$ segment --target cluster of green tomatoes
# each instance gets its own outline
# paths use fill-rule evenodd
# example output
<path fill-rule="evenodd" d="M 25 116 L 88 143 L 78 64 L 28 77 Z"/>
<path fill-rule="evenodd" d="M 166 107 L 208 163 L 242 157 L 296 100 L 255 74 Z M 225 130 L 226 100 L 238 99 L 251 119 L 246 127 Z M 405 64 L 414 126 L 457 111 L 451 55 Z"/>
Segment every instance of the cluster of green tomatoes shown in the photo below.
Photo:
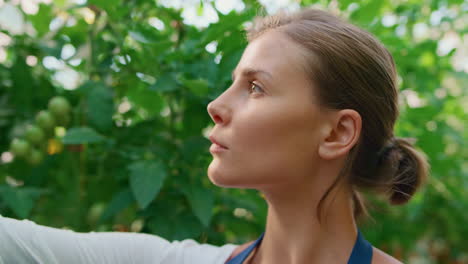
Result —
<path fill-rule="evenodd" d="M 48 109 L 40 111 L 37 115 L 33 124 L 28 125 L 22 137 L 13 139 L 10 145 L 10 150 L 14 155 L 16 157 L 23 159 L 32 165 L 37 165 L 43 161 L 44 157 L 47 152 L 48 140 L 55 136 L 55 126 L 66 126 L 70 123 L 71 115 L 71 106 L 67 99 L 61 96 L 57 96 L 50 99 L 48 105 Z"/>

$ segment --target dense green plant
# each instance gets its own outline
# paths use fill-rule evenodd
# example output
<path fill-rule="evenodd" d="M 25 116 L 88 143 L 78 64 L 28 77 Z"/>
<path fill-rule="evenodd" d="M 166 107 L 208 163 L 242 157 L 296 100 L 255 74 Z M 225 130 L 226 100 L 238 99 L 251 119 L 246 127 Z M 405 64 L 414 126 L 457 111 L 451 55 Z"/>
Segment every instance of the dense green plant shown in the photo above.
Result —
<path fill-rule="evenodd" d="M 84 4 L 73 4 L 63 1 L 40 5 L 37 14 L 21 13 L 33 29 L 18 33 L 0 26 L 0 37 L 9 43 L 0 45 L 5 57 L 0 56 L 0 154 L 0 214 L 7 216 L 31 219 L 41 224 L 59 227 L 66 226 L 78 231 L 104 230 L 137 231 L 157 234 L 169 239 L 194 238 L 208 243 L 242 242 L 262 232 L 266 210 L 262 197 L 252 190 L 221 189 L 213 186 L 206 177 L 206 168 L 212 158 L 208 152 L 209 142 L 203 135 L 212 124 L 205 106 L 230 84 L 231 74 L 246 44 L 242 30 L 245 23 L 252 20 L 262 5 L 246 0 L 243 12 L 217 13 L 219 20 L 205 28 L 198 28 L 184 22 L 181 11 L 150 1 L 121 1 L 90 0 Z M 314 1 L 301 1 L 303 7 L 315 4 L 332 9 L 375 34 L 393 52 L 401 79 L 402 105 L 401 118 L 397 126 L 397 135 L 418 138 L 416 145 L 426 153 L 431 163 L 431 177 L 425 189 L 406 206 L 392 208 L 375 199 L 372 213 L 373 218 L 362 227 L 370 241 L 405 260 L 416 254 L 438 263 L 451 263 L 467 252 L 468 223 L 468 184 L 467 113 L 466 72 L 453 68 L 454 50 L 444 51 L 440 39 L 452 33 L 465 40 L 467 1 L 389 1 L 371 0 L 360 2 L 322 0 L 318 4 Z M 24 146 L 25 142 L 45 144 L 41 150 L 47 154 L 40 158 Z M 201 0 L 198 7 L 200 13 L 214 2 Z M 11 161 L 10 148 L 17 156 Z M 52 123 L 47 121 L 47 116 L 55 118 Z"/>

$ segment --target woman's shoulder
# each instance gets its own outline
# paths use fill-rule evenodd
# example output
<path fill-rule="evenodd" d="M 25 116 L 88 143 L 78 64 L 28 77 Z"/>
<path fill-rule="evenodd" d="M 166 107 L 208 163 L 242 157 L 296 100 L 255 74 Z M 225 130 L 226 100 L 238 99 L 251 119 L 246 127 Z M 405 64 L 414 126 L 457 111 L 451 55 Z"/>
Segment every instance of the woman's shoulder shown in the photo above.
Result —
<path fill-rule="evenodd" d="M 372 264 L 401 264 L 403 263 L 386 253 L 381 250 L 377 248 L 373 247 L 373 255 Z"/>

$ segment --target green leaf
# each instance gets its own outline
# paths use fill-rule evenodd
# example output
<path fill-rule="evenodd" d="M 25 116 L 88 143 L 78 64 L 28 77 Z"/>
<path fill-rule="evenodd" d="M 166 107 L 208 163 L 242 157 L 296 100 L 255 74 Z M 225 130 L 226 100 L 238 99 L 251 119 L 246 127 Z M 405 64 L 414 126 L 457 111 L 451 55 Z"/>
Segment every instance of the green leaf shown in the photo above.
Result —
<path fill-rule="evenodd" d="M 203 1 L 199 1 L 199 3 L 197 7 L 197 16 L 201 16 L 203 15 L 204 7 L 204 3 Z"/>
<path fill-rule="evenodd" d="M 200 235 L 204 228 L 200 222 L 189 210 L 178 207 L 168 203 L 157 203 L 151 207 L 152 211 L 158 212 L 148 222 L 148 228 L 154 233 L 169 240 L 181 240 L 189 238 L 194 238 Z M 182 201 L 174 201 L 175 205 L 180 205 Z"/>
<path fill-rule="evenodd" d="M 465 1 L 463 0 L 448 0 L 448 3 L 454 5 L 459 5 L 463 3 Z"/>
<path fill-rule="evenodd" d="M 160 94 L 151 89 L 143 83 L 139 83 L 127 91 L 126 95 L 131 103 L 136 106 L 142 108 L 151 114 L 159 114 L 164 105 L 164 101 Z"/>
<path fill-rule="evenodd" d="M 222 58 L 219 65 L 220 69 L 219 71 L 221 75 L 219 79 L 223 82 L 232 80 L 231 79 L 231 74 L 232 72 L 235 68 L 241 57 L 243 52 L 242 50 L 239 50 L 232 53 L 225 54 Z"/>
<path fill-rule="evenodd" d="M 23 218 L 28 217 L 34 205 L 34 201 L 39 197 L 42 191 L 36 188 L 26 187 L 19 188 L 6 185 L 2 185 L 0 188 L 0 196 L 5 203 L 18 217 Z"/>
<path fill-rule="evenodd" d="M 14 107 L 19 111 L 24 112 L 30 111 L 34 104 L 34 96 L 30 91 L 36 89 L 35 81 L 32 74 L 31 69 L 26 63 L 26 57 L 18 56 L 10 71 L 11 73 L 11 79 L 13 83 L 13 89 L 11 94 L 10 92 L 11 99 L 10 99 Z"/>
<path fill-rule="evenodd" d="M 95 5 L 100 8 L 105 9 L 103 10 L 108 11 L 114 9 L 118 6 L 120 6 L 120 0 L 111 1 L 105 0 L 89 0 L 88 3 L 89 4 Z"/>
<path fill-rule="evenodd" d="M 192 184 L 185 193 L 188 200 L 192 208 L 192 210 L 195 215 L 205 227 L 209 226 L 213 214 L 214 200 L 214 196 L 211 190 L 198 185 L 194 185 Z"/>
<path fill-rule="evenodd" d="M 49 32 L 49 27 L 50 23 L 53 18 L 52 9 L 52 5 L 42 3 L 39 5 L 39 9 L 38 11 L 35 15 L 29 16 L 29 18 L 33 24 L 34 27 L 37 31 L 39 36 L 43 36 L 44 34 Z"/>
<path fill-rule="evenodd" d="M 211 143 L 209 140 L 204 137 L 200 135 L 196 135 L 188 138 L 183 142 L 183 145 L 180 151 L 183 155 L 184 159 L 185 159 L 190 163 L 192 163 L 201 158 L 200 153 L 207 152 Z M 184 121 L 184 130 L 186 130 L 185 127 L 185 123 L 188 121 Z M 187 119 L 191 119 L 190 115 Z M 200 134 L 200 130 L 199 129 L 198 134 Z M 200 112 L 197 113 L 200 114 Z"/>
<path fill-rule="evenodd" d="M 101 142 L 105 140 L 105 137 L 96 132 L 95 130 L 89 127 L 79 127 L 75 128 L 71 128 L 71 129 L 67 131 L 66 135 L 64 136 L 62 140 L 64 144 L 75 144 L 96 143 Z"/>
<path fill-rule="evenodd" d="M 379 16 L 380 12 L 380 11 L 385 4 L 386 1 L 382 0 L 381 1 L 373 0 L 362 4 L 361 5 L 356 11 L 351 14 L 351 18 L 352 20 L 360 22 L 362 24 L 370 23 L 373 19 Z"/>
<path fill-rule="evenodd" d="M 342 10 L 346 10 L 346 8 L 352 3 L 356 1 L 350 0 L 341 0 L 339 1 L 338 1 L 340 9 Z"/>
<path fill-rule="evenodd" d="M 177 89 L 178 87 L 177 83 L 173 74 L 167 73 L 157 79 L 155 84 L 151 85 L 149 88 L 150 90 L 158 92 L 164 92 L 173 91 Z"/>
<path fill-rule="evenodd" d="M 180 78 L 180 80 L 184 86 L 186 86 L 191 92 L 200 97 L 206 96 L 210 91 L 209 84 L 208 86 L 208 81 L 204 79 L 196 79 L 190 80 L 182 78 Z"/>
<path fill-rule="evenodd" d="M 147 207 L 156 197 L 160 190 L 162 186 L 167 174 L 165 169 L 162 163 L 155 161 L 138 161 L 129 165 L 128 168 L 130 171 L 130 186 L 134 196 L 135 197 L 139 207 L 143 209 Z"/>
<path fill-rule="evenodd" d="M 126 189 L 114 195 L 114 196 L 105 210 L 102 214 L 100 218 L 100 222 L 107 220 L 124 209 L 132 204 L 134 200 L 134 198 L 130 189 L 126 188 Z"/>
<path fill-rule="evenodd" d="M 221 14 L 223 13 L 218 13 L 219 17 L 219 21 L 216 23 L 210 25 L 204 32 L 201 42 L 205 45 L 214 40 L 219 41 L 220 37 L 224 37 L 226 32 L 234 30 L 240 30 L 242 23 L 250 20 L 256 14 L 254 9 L 249 9 L 244 12 L 239 13 L 232 11 L 226 15 Z"/>
<path fill-rule="evenodd" d="M 174 233 L 172 239 L 175 240 L 182 240 L 190 238 L 194 238 L 200 235 L 200 234 L 203 230 L 203 226 L 198 222 L 196 217 L 191 214 L 187 213 L 186 214 L 182 214 L 176 218 L 174 222 L 173 221 Z"/>
<path fill-rule="evenodd" d="M 129 36 L 133 38 L 135 40 L 142 43 L 147 44 L 155 43 L 157 40 L 154 39 L 149 36 L 142 33 L 143 32 L 135 31 L 129 31 Z"/>
<path fill-rule="evenodd" d="M 145 53 L 149 51 L 152 53 L 160 54 L 166 51 L 174 45 L 174 43 L 168 36 L 152 27 L 146 24 L 136 24 L 132 29 L 128 31 L 128 36 L 138 42 L 147 45 L 142 45 Z M 144 56 L 147 56 L 151 54 L 141 54 Z"/>
<path fill-rule="evenodd" d="M 113 124 L 113 120 L 112 117 L 114 113 L 114 108 L 113 95 L 112 90 L 102 84 L 98 84 L 91 89 L 88 93 L 87 102 L 87 116 L 90 123 L 99 130 L 105 131 L 111 128 Z"/>

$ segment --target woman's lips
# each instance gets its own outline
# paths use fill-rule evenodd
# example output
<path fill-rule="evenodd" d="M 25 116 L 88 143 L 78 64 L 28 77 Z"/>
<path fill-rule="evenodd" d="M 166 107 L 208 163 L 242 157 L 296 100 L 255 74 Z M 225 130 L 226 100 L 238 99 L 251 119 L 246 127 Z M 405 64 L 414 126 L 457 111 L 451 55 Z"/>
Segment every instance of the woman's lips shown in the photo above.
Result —
<path fill-rule="evenodd" d="M 213 143 L 210 147 L 210 149 L 209 149 L 211 153 L 221 153 L 228 150 L 228 149 L 215 143 Z"/>
<path fill-rule="evenodd" d="M 228 150 L 228 148 L 217 141 L 213 136 L 209 136 L 210 141 L 213 143 L 210 147 L 210 152 L 213 153 L 221 153 Z"/>
<path fill-rule="evenodd" d="M 214 144 L 218 145 L 218 146 L 223 148 L 228 149 L 227 147 L 216 139 L 215 140 L 214 136 L 209 136 L 210 141 Z"/>

